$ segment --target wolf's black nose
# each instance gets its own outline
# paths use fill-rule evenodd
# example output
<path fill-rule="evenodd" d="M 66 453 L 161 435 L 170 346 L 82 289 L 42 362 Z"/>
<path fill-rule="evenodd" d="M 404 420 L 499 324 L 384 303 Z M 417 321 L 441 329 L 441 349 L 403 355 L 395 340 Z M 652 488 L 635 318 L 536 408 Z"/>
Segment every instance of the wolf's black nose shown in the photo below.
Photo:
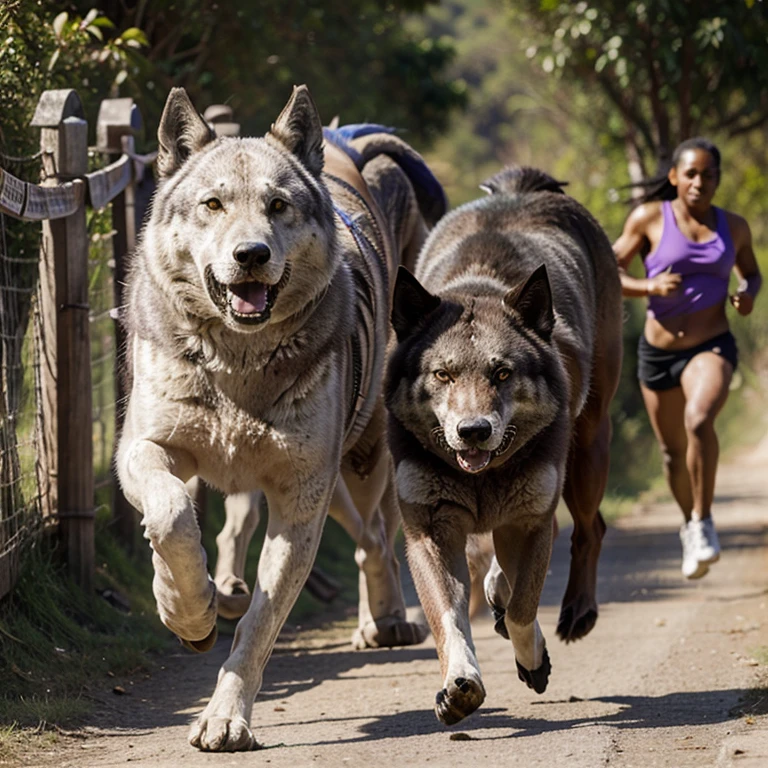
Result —
<path fill-rule="evenodd" d="M 247 270 L 254 266 L 266 264 L 270 260 L 271 254 L 270 249 L 265 243 L 248 241 L 238 244 L 235 248 L 233 254 L 235 259 L 242 268 Z"/>
<path fill-rule="evenodd" d="M 492 433 L 492 426 L 489 421 L 483 418 L 479 418 L 472 420 L 463 420 L 458 424 L 457 429 L 460 438 L 466 442 L 475 444 L 480 443 L 488 439 Z"/>

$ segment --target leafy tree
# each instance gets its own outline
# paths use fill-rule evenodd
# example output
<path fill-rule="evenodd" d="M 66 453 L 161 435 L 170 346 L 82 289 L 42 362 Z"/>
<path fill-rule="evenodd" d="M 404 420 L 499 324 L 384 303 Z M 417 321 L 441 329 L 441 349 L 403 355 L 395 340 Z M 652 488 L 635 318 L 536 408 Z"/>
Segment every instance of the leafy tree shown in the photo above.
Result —
<path fill-rule="evenodd" d="M 441 41 L 416 38 L 403 29 L 404 14 L 423 10 L 426 0 L 349 0 L 344 3 L 329 3 L 322 0 L 285 0 L 277 4 L 256 0 L 233 0 L 227 3 L 207 0 L 103 0 L 100 7 L 119 29 L 138 27 L 146 33 L 149 45 L 145 56 L 148 62 L 142 106 L 147 124 L 155 125 L 170 86 L 184 86 L 200 109 L 212 103 L 229 102 L 245 133 L 263 133 L 285 103 L 294 84 L 307 82 L 325 122 L 339 114 L 343 122 L 375 121 L 406 128 L 421 141 L 428 141 L 444 128 L 450 111 L 464 104 L 463 92 L 443 74 L 452 56 L 452 47 Z M 91 0 L 74 0 L 69 4 L 82 13 Z"/>
<path fill-rule="evenodd" d="M 80 96 L 87 115 L 94 119 L 100 99 L 117 94 L 117 87 L 127 79 L 129 62 L 138 59 L 135 52 L 142 42 L 141 32 L 129 29 L 105 41 L 103 31 L 112 27 L 111 21 L 93 9 L 81 17 L 62 12 L 57 0 L 40 0 L 34 4 L 17 0 L 8 0 L 0 10 L 0 166 L 29 181 L 38 182 L 39 164 L 21 163 L 20 158 L 33 156 L 39 147 L 39 132 L 29 125 L 42 92 L 49 89 L 75 88 Z M 3 318 L 14 318 L 18 331 L 17 347 L 23 337 L 29 305 L 29 294 L 36 278 L 40 226 L 3 216 L 0 255 L 4 259 L 3 287 L 13 286 L 14 290 L 2 293 Z"/>
<path fill-rule="evenodd" d="M 444 0 L 439 7 L 430 7 L 427 13 L 410 19 L 410 26 L 416 36 L 447 40 L 457 53 L 448 70 L 448 76 L 463 85 L 468 108 L 451 116 L 448 130 L 438 138 L 425 154 L 446 188 L 452 203 L 457 204 L 478 196 L 478 184 L 507 163 L 534 165 L 569 183 L 568 191 L 593 211 L 606 226 L 619 227 L 626 212 L 608 204 L 607 190 L 625 183 L 622 151 L 594 131 L 581 115 L 593 107 L 594 100 L 564 80 L 551 77 L 526 56 L 525 36 L 529 33 L 522 29 L 502 0 Z"/>
<path fill-rule="evenodd" d="M 646 174 L 651 157 L 663 164 L 680 140 L 699 133 L 738 136 L 768 123 L 768 10 L 760 0 L 715 0 L 705 3 L 692 0 L 583 0 L 574 4 L 554 0 L 515 0 L 509 3 L 515 20 L 529 30 L 528 54 L 538 59 L 545 71 L 595 95 L 595 108 L 586 114 L 597 132 L 607 131 L 615 143 L 625 145 L 634 180 Z"/>
<path fill-rule="evenodd" d="M 90 7 L 86 8 L 82 16 L 61 11 L 61 4 L 55 0 L 41 0 L 34 4 L 18 0 L 8 0 L 0 10 L 0 145 L 5 154 L 17 155 L 30 154 L 37 148 L 39 137 L 28 126 L 41 94 L 46 89 L 73 88 L 77 90 L 88 115 L 95 111 L 100 99 L 119 95 L 118 87 L 128 79 L 128 69 L 141 60 L 139 50 L 145 39 L 138 29 L 125 29 L 122 34 L 113 33 L 114 26 L 109 19 Z"/>

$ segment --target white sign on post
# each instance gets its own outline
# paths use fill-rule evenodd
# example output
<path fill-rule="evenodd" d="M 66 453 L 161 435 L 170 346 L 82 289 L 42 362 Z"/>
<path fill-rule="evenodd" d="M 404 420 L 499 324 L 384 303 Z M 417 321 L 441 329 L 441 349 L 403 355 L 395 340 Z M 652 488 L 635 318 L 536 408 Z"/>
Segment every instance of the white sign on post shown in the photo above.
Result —
<path fill-rule="evenodd" d="M 18 179 L 2 169 L 0 169 L 0 207 L 13 215 L 20 217 L 23 209 L 26 195 L 26 183 Z"/>

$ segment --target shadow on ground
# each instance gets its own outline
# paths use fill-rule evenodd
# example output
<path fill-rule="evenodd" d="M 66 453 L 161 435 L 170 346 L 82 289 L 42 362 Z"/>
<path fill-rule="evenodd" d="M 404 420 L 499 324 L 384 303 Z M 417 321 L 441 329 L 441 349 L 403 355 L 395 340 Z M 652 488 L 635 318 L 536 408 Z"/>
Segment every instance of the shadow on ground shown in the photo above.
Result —
<path fill-rule="evenodd" d="M 112 733 L 131 732 L 135 737 L 167 726 L 185 726 L 200 711 L 215 687 L 218 670 L 228 655 L 231 637 L 222 637 L 210 653 L 200 657 L 181 650 L 164 660 L 164 666 L 154 674 L 155 680 L 130 685 L 119 680 L 129 695 L 117 698 L 108 692 L 115 681 L 105 681 L 104 692 L 93 696 L 102 706 L 88 723 Z M 574 729 L 593 722 L 625 728 L 653 728 L 721 722 L 734 716 L 727 708 L 747 691 L 720 690 L 710 692 L 674 693 L 658 697 L 616 697 L 593 700 L 619 705 L 617 713 L 588 719 L 516 718 L 501 710 L 485 709 L 460 725 L 461 732 L 483 731 L 477 738 L 517 738 L 547 732 Z M 609 529 L 601 557 L 598 595 L 600 602 L 662 601 L 693 587 L 679 576 L 679 543 L 676 529 L 658 531 Z M 334 680 L 370 664 L 395 666 L 392 677 L 406 677 L 423 673 L 402 668 L 413 661 L 436 661 L 434 648 L 418 647 L 356 652 L 337 639 L 320 647 L 309 644 L 300 647 L 283 642 L 269 662 L 258 701 L 281 700 L 314 687 L 322 680 Z M 358 741 L 447 731 L 427 708 L 383 716 L 360 723 Z M 568 577 L 570 529 L 563 529 L 555 542 L 552 564 L 541 602 L 542 606 L 558 607 Z M 721 535 L 724 557 L 736 549 L 765 546 L 765 526 L 728 528 Z M 513 730 L 513 734 L 488 735 L 495 729 Z M 427 673 L 433 677 L 436 671 L 431 664 Z M 411 584 L 406 584 L 406 594 L 412 594 Z M 558 703 L 539 700 L 538 705 Z M 324 723 L 333 720 L 323 716 Z"/>
<path fill-rule="evenodd" d="M 537 701 L 542 706 L 583 705 L 584 701 L 617 705 L 620 709 L 611 715 L 554 719 L 543 717 L 516 717 L 501 709 L 485 708 L 453 727 L 448 728 L 439 722 L 430 710 L 412 710 L 379 717 L 371 722 L 370 717 L 360 718 L 359 737 L 313 742 L 313 746 L 349 744 L 438 733 L 460 732 L 464 739 L 491 740 L 498 739 L 515 739 L 562 731 L 567 731 L 594 724 L 625 729 L 668 728 L 705 725 L 732 720 L 735 715 L 729 710 L 727 702 L 743 696 L 746 692 L 739 690 L 721 690 L 716 692 L 677 693 L 656 697 L 634 696 L 603 697 L 589 700 L 575 699 L 571 701 Z M 279 726 L 288 729 L 300 726 L 352 721 L 356 718 L 324 717 L 318 719 L 285 722 Z M 292 747 L 307 746 L 293 743 Z M 505 731 L 497 734 L 493 731 Z"/>

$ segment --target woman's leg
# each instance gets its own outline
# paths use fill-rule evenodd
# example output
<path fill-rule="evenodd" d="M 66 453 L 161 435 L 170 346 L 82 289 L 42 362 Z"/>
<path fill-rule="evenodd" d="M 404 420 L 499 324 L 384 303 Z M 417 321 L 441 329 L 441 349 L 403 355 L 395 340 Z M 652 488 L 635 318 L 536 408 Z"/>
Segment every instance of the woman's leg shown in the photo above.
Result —
<path fill-rule="evenodd" d="M 665 476 L 674 497 L 685 518 L 679 533 L 682 549 L 682 574 L 689 579 L 696 579 L 706 575 L 709 567 L 707 563 L 699 562 L 697 543 L 701 537 L 695 540 L 691 530 L 691 515 L 694 503 L 691 479 L 687 464 L 688 441 L 684 417 L 686 405 L 685 397 L 682 387 L 678 386 L 671 389 L 656 391 L 641 385 L 641 389 L 649 417 L 663 455 Z"/>
<path fill-rule="evenodd" d="M 681 384 L 685 399 L 684 422 L 688 446 L 686 460 L 693 495 L 692 516 L 695 520 L 711 518 L 711 508 L 714 495 L 715 478 L 719 452 L 719 445 L 714 426 L 715 419 L 726 401 L 734 367 L 720 355 L 709 351 L 696 355 L 686 366 L 681 377 Z"/>
<path fill-rule="evenodd" d="M 641 390 L 647 412 L 663 457 L 664 473 L 673 496 L 681 510 L 686 521 L 690 519 L 694 503 L 691 480 L 686 460 L 688 445 L 684 419 L 686 403 L 682 387 L 663 390 L 652 390 L 641 383 Z"/>

